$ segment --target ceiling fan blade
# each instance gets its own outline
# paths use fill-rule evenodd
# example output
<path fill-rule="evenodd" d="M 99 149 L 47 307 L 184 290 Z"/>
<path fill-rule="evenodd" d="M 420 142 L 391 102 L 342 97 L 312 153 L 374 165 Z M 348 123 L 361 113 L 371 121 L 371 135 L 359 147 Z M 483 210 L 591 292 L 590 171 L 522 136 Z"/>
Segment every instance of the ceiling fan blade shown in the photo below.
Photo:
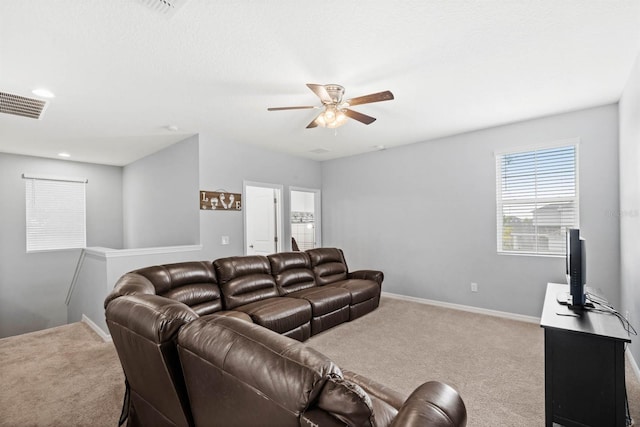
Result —
<path fill-rule="evenodd" d="M 376 93 L 354 98 L 346 101 L 350 106 L 358 105 L 377 102 L 392 100 L 394 99 L 394 95 L 389 91 L 382 92 Z"/>
<path fill-rule="evenodd" d="M 349 117 L 367 125 L 371 124 L 372 123 L 376 120 L 376 118 L 357 112 L 353 110 L 347 109 L 345 109 L 341 111 L 343 111 L 345 115 Z"/>
<path fill-rule="evenodd" d="M 320 99 L 323 103 L 332 103 L 333 101 L 326 89 L 323 85 L 313 84 L 307 84 L 308 88 L 314 92 Z"/>
<path fill-rule="evenodd" d="M 295 106 L 291 107 L 271 107 L 267 108 L 268 111 L 272 111 L 291 110 L 306 109 L 310 109 L 317 108 L 314 106 Z"/>
<path fill-rule="evenodd" d="M 319 115 L 311 121 L 307 126 L 306 128 L 308 129 L 317 127 L 318 125 L 318 123 L 316 121 L 319 116 Z"/>

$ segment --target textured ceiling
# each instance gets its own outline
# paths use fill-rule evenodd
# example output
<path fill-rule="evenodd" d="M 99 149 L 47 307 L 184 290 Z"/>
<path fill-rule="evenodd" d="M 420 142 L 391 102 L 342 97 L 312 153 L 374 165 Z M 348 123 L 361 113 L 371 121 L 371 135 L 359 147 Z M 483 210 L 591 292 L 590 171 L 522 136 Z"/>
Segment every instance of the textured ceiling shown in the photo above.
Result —
<path fill-rule="evenodd" d="M 298 0 L 191 0 L 169 17 L 132 0 L 1 0 L 0 5 L 0 91 L 29 96 L 35 87 L 46 87 L 56 94 L 40 121 L 0 113 L 0 151 L 48 157 L 65 150 L 73 160 L 116 165 L 124 165 L 195 133 L 205 133 L 218 140 L 250 144 L 322 161 L 375 150 L 375 145 L 389 147 L 618 101 L 640 47 L 640 0 L 563 0 L 515 1 L 368 0 L 311 2 Z M 313 110 L 266 112 L 269 106 L 320 104 L 304 83 L 336 83 L 345 86 L 347 98 L 390 89 L 396 96 L 393 101 L 358 106 L 353 109 L 379 119 L 368 127 L 352 120 L 340 129 L 304 129 L 317 113 Z M 178 132 L 166 130 L 169 125 L 179 126 Z"/>

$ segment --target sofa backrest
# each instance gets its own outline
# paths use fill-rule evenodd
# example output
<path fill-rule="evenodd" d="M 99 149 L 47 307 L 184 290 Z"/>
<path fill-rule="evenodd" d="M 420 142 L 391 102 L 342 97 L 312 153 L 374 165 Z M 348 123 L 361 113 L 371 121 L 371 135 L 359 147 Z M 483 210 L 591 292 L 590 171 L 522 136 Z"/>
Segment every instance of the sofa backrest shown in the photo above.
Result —
<path fill-rule="evenodd" d="M 274 254 L 268 256 L 272 274 L 275 280 L 279 293 L 283 296 L 293 292 L 316 286 L 315 279 L 308 254 L 301 252 L 283 252 Z"/>
<path fill-rule="evenodd" d="M 154 284 L 155 294 L 181 302 L 189 306 L 199 315 L 210 314 L 222 310 L 222 303 L 220 289 L 211 262 L 197 261 L 161 265 L 144 268 L 131 272 L 142 276 Z"/>
<path fill-rule="evenodd" d="M 315 248 L 306 251 L 310 259 L 312 269 L 314 273 L 317 285 L 323 285 L 338 281 L 347 279 L 348 269 L 342 250 L 337 248 Z"/>
<path fill-rule="evenodd" d="M 330 375 L 341 373 L 338 367 L 325 356 L 299 342 L 254 324 L 227 317 L 218 317 L 211 319 L 199 319 L 184 327 L 179 333 L 178 348 L 194 418 L 195 425 L 230 426 L 262 426 L 266 425 L 289 426 L 299 426 L 299 417 L 317 397 L 323 388 L 325 382 Z"/>
<path fill-rule="evenodd" d="M 106 321 L 130 389 L 130 398 L 129 425 L 159 425 L 188 426 L 193 424 L 181 366 L 178 357 L 176 343 L 178 332 L 183 325 L 198 318 L 197 314 L 184 304 L 155 295 L 125 295 L 111 301 L 106 308 Z"/>
<path fill-rule="evenodd" d="M 242 305 L 272 297 L 279 296 L 275 281 L 271 273 L 268 257 L 257 255 L 251 256 L 237 256 L 218 259 L 213 262 L 214 269 L 222 292 L 225 309 L 229 310 Z"/>
<path fill-rule="evenodd" d="M 109 303 L 113 300 L 121 296 L 128 295 L 156 295 L 154 284 L 145 277 L 135 273 L 131 272 L 120 277 L 114 286 L 114 289 L 106 296 L 104 303 L 104 308 L 106 309 Z"/>

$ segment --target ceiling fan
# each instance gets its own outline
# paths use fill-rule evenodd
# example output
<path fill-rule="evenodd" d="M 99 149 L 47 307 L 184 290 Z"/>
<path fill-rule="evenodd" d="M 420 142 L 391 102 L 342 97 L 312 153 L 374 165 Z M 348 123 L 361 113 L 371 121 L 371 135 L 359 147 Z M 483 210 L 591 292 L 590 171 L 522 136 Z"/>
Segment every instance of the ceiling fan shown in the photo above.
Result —
<path fill-rule="evenodd" d="M 314 128 L 318 126 L 332 128 L 336 128 L 346 123 L 347 118 L 351 118 L 367 125 L 374 122 L 376 118 L 360 113 L 348 108 L 357 105 L 391 100 L 395 99 L 391 91 L 386 91 L 367 95 L 346 100 L 343 101 L 344 87 L 336 84 L 318 85 L 320 84 L 306 84 L 321 100 L 323 106 L 269 107 L 268 111 L 292 110 L 301 109 L 322 109 L 323 111 L 311 122 L 307 126 L 307 128 Z"/>

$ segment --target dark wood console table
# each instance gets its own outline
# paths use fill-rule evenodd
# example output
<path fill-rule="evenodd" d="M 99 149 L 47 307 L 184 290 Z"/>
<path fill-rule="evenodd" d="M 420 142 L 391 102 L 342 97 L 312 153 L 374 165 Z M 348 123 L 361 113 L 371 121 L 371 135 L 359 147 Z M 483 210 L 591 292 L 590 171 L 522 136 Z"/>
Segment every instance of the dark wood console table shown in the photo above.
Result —
<path fill-rule="evenodd" d="M 569 291 L 569 285 L 550 283 L 547 286 L 540 325 L 544 328 L 545 340 L 545 426 L 550 427 L 555 423 L 568 427 L 583 426 L 625 426 L 625 344 L 630 340 L 619 319 L 614 315 L 584 310 L 579 312 L 557 302 L 557 294 Z"/>

